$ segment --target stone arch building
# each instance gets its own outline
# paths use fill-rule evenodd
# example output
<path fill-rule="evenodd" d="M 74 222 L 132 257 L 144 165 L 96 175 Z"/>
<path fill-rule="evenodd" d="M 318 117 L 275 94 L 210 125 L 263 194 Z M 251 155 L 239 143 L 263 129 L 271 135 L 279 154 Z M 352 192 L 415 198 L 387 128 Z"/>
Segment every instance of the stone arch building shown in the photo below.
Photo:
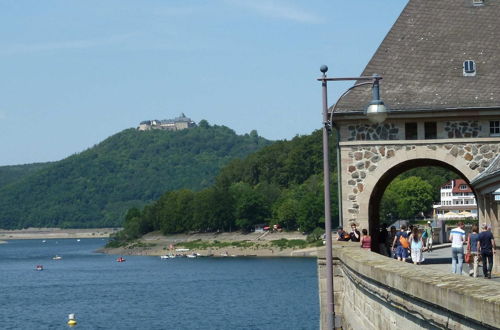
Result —
<path fill-rule="evenodd" d="M 478 1 L 468 0 L 410 0 L 361 75 L 366 76 L 376 73 L 383 76 L 381 83 L 381 97 L 390 111 L 387 120 L 381 124 L 373 124 L 368 122 L 363 112 L 370 99 L 369 89 L 357 88 L 340 101 L 333 115 L 333 121 L 340 134 L 339 140 L 342 190 L 342 215 L 344 224 L 354 221 L 371 232 L 376 238 L 379 219 L 378 211 L 381 198 L 386 187 L 395 176 L 414 167 L 435 165 L 451 169 L 472 185 L 478 202 L 480 222 L 492 223 L 494 235 L 500 239 L 499 208 L 491 194 L 500 187 L 500 44 L 500 2 L 491 0 Z M 497 256 L 496 265 L 500 264 Z"/>

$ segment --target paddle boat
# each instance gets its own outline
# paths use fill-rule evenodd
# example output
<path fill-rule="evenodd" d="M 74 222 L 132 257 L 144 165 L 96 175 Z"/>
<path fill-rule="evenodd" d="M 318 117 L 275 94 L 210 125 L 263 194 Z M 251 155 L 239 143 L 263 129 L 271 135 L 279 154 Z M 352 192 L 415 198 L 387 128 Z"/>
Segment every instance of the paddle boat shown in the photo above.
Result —
<path fill-rule="evenodd" d="M 38 271 L 42 271 L 43 269 L 43 265 L 36 265 L 35 270 Z"/>
<path fill-rule="evenodd" d="M 124 262 L 127 260 L 125 258 L 121 257 L 119 257 L 119 259 L 118 257 L 116 261 L 119 262 Z"/>

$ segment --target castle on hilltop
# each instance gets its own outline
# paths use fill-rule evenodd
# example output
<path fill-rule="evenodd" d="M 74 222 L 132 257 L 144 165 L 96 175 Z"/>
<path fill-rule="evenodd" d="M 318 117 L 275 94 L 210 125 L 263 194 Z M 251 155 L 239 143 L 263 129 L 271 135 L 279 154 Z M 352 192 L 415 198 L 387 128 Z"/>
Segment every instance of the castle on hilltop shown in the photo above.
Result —
<path fill-rule="evenodd" d="M 182 114 L 178 117 L 173 119 L 159 120 L 152 120 L 142 121 L 137 128 L 137 130 L 143 131 L 155 129 L 160 129 L 174 131 L 195 127 L 197 126 L 195 122 L 190 119 L 191 118 L 186 117 L 184 113 L 180 113 Z"/>

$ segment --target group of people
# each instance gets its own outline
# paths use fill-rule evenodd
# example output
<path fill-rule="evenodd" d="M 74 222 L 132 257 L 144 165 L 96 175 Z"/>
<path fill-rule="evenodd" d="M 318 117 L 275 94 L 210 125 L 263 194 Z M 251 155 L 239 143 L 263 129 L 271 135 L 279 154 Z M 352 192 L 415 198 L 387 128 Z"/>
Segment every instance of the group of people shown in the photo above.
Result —
<path fill-rule="evenodd" d="M 495 254 L 496 244 L 491 230 L 491 226 L 487 224 L 482 224 L 482 230 L 480 233 L 478 225 L 473 225 L 470 234 L 466 235 L 464 229 L 464 225 L 461 221 L 457 227 L 451 230 L 449 238 L 452 244 L 452 272 L 461 275 L 464 257 L 469 266 L 469 276 L 477 277 L 479 260 L 482 260 L 483 276 L 487 279 L 491 279 L 491 273 L 493 266 L 493 255 Z M 464 255 L 464 243 L 466 243 L 466 252 Z"/>
<path fill-rule="evenodd" d="M 413 264 L 419 264 L 424 261 L 423 251 L 432 251 L 432 245 L 433 229 L 430 220 L 421 235 L 418 227 L 411 225 L 407 228 L 405 224 L 401 226 L 400 231 L 396 231 L 396 229 L 393 225 L 386 241 L 390 244 L 390 250 L 386 253 L 395 259 L 405 262 L 410 256 Z"/>
<path fill-rule="evenodd" d="M 483 223 L 481 233 L 478 225 L 473 225 L 470 234 L 466 235 L 463 222 L 459 222 L 457 228 L 452 229 L 449 236 L 452 250 L 452 273 L 462 274 L 462 269 L 464 258 L 469 267 L 469 276 L 477 277 L 479 261 L 482 260 L 483 273 L 485 278 L 491 279 L 491 273 L 493 265 L 493 257 L 496 247 L 494 238 L 489 225 Z M 386 225 L 382 225 L 379 236 L 379 251 L 383 254 L 404 262 L 409 258 L 415 264 L 419 264 L 424 261 L 423 251 L 431 252 L 433 247 L 433 237 L 434 233 L 432 224 L 429 220 L 426 227 L 421 232 L 418 227 L 411 225 L 402 225 L 398 232 L 395 226 L 391 226 L 389 232 Z M 368 234 L 367 229 L 362 229 L 361 234 L 355 223 L 351 223 L 351 228 L 350 232 L 345 231 L 342 227 L 337 228 L 338 241 L 344 241 L 361 242 L 361 248 L 371 250 L 371 238 Z M 464 244 L 466 244 L 465 253 L 464 252 Z"/>
<path fill-rule="evenodd" d="M 346 232 L 342 227 L 338 227 L 337 234 L 338 236 L 337 241 L 344 241 L 361 242 L 361 247 L 365 249 L 371 249 L 371 238 L 368 234 L 367 229 L 362 229 L 361 233 L 357 230 L 357 226 L 355 223 L 351 223 L 351 232 Z"/>

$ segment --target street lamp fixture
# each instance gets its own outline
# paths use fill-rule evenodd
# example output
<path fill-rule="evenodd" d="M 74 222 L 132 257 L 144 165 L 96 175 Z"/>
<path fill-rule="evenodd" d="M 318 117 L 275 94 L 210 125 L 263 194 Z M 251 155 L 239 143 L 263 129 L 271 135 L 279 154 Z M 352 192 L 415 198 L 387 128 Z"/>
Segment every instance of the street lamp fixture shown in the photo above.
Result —
<path fill-rule="evenodd" d="M 384 104 L 380 99 L 379 81 L 383 78 L 375 74 L 371 76 L 336 78 L 327 78 L 326 73 L 328 69 L 327 65 L 322 65 L 319 70 L 323 73 L 322 77 L 317 80 L 322 82 L 323 120 L 323 162 L 324 184 L 325 235 L 326 239 L 325 246 L 326 252 L 325 256 L 326 260 L 327 275 L 326 277 L 327 283 L 326 287 L 327 303 L 326 329 L 340 328 L 340 319 L 335 316 L 333 297 L 334 290 L 333 285 L 332 235 L 331 220 L 330 183 L 329 148 L 329 133 L 333 124 L 333 113 L 340 100 L 353 89 L 362 86 L 372 84 L 372 99 L 364 113 L 371 122 L 379 124 L 383 122 L 387 116 L 387 110 Z M 329 116 L 327 96 L 327 81 L 348 81 L 350 80 L 361 81 L 361 82 L 352 86 L 342 94 L 331 111 Z M 339 201 L 339 224 L 342 225 L 342 202 L 340 182 L 340 157 L 337 157 L 337 162 L 339 171 L 337 173 L 338 177 Z M 337 155 L 339 156 L 339 139 L 337 139 Z"/>

